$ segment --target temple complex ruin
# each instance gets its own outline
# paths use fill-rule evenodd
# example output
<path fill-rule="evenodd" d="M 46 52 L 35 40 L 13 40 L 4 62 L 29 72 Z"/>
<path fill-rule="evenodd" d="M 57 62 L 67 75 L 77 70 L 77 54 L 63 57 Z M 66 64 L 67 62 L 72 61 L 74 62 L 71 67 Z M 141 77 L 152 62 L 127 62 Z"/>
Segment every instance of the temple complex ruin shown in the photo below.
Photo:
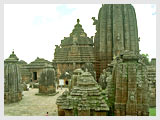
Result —
<path fill-rule="evenodd" d="M 22 98 L 22 93 L 21 80 L 21 76 L 19 67 L 18 62 L 19 59 L 18 58 L 14 53 L 14 50 L 11 55 L 4 61 L 4 103 L 11 103 L 20 101 Z"/>
<path fill-rule="evenodd" d="M 143 116 L 149 115 L 149 101 L 148 97 L 150 96 L 149 91 L 147 75 L 147 65 L 143 60 L 140 54 L 139 45 L 139 41 L 137 23 L 135 11 L 133 6 L 129 4 L 120 4 L 122 5 L 116 4 L 117 5 L 109 4 L 104 4 L 100 9 L 98 16 L 98 21 L 93 16 L 94 23 L 92 24 L 96 25 L 96 29 L 97 31 L 94 38 L 94 49 L 96 62 L 94 62 L 96 74 L 96 77 L 99 83 L 103 90 L 105 90 L 108 97 L 108 101 L 107 102 L 109 106 L 110 110 L 108 111 L 109 115 L 124 116 L 124 115 Z M 67 109 L 71 111 L 72 107 L 68 105 L 68 107 L 59 107 L 62 105 L 57 103 L 60 110 L 65 109 L 64 111 Z M 151 79 L 153 80 L 156 74 L 152 74 Z M 75 87 L 73 87 L 68 94 L 71 94 Z M 152 95 L 154 94 L 155 89 L 152 88 Z M 151 97 L 154 98 L 154 103 L 156 97 Z M 152 71 L 154 71 L 153 68 L 152 66 Z M 75 88 L 78 86 L 76 84 Z M 152 85 L 153 86 L 154 81 Z"/>
<path fill-rule="evenodd" d="M 149 116 L 149 107 L 156 107 L 156 59 L 152 58 L 151 62 L 140 53 L 139 43 L 140 39 L 138 35 L 137 21 L 134 7 L 130 4 L 103 4 L 98 13 L 98 19 L 92 16 L 93 23 L 96 27 L 96 32 L 94 37 L 89 38 L 83 29 L 78 18 L 77 22 L 69 36 L 70 37 L 64 37 L 60 45 L 56 45 L 53 62 L 37 57 L 34 61 L 29 64 L 22 60 L 19 61 L 18 57 L 14 54 L 14 50 L 9 58 L 4 61 L 4 68 L 5 72 L 4 76 L 5 80 L 4 89 L 5 87 L 4 95 L 5 103 L 15 102 L 22 99 L 22 89 L 21 84 L 22 82 L 27 83 L 33 82 L 38 84 L 39 92 L 38 94 L 44 94 L 46 95 L 55 94 L 59 86 L 68 88 L 58 97 L 56 101 L 59 116 L 132 116 Z M 60 80 L 64 82 L 64 86 L 60 84 Z"/>

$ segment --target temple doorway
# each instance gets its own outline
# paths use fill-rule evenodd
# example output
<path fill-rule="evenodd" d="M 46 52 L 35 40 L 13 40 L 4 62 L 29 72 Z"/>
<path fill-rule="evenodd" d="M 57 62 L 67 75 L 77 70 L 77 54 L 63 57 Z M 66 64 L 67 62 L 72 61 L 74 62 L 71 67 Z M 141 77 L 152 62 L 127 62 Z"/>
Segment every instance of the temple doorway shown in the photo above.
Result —
<path fill-rule="evenodd" d="M 66 80 L 65 83 L 65 85 L 68 85 L 68 80 Z"/>
<path fill-rule="evenodd" d="M 37 80 L 37 72 L 33 72 L 33 80 Z"/>

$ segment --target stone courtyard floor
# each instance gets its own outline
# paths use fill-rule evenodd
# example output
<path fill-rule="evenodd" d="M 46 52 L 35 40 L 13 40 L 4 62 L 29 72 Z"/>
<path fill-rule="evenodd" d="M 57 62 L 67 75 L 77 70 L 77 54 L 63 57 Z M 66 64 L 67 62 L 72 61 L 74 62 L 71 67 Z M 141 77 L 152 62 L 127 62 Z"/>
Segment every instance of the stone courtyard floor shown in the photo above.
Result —
<path fill-rule="evenodd" d="M 49 116 L 57 116 L 57 108 L 56 101 L 57 97 L 61 95 L 67 88 L 63 88 L 62 90 L 60 89 L 56 91 L 60 92 L 54 96 L 38 96 L 34 94 L 38 93 L 38 89 L 33 88 L 30 88 L 29 91 L 23 91 L 23 95 L 24 95 L 22 100 L 21 101 L 17 103 L 7 104 L 4 105 L 4 115 L 7 116 L 45 116 L 47 111 L 49 114 Z"/>

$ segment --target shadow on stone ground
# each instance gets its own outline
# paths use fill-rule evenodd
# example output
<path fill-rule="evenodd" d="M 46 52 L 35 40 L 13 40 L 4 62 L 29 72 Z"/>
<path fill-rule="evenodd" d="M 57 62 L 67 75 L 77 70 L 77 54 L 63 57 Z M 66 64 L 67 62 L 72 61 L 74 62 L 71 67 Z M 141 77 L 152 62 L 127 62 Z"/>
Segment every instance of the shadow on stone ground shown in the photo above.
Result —
<path fill-rule="evenodd" d="M 65 89 L 66 91 L 66 88 L 61 89 L 63 90 L 58 89 L 60 90 L 56 90 L 60 92 L 54 96 L 38 96 L 34 94 L 38 93 L 38 89 L 32 89 L 31 87 L 29 91 L 24 91 L 23 94 L 24 95 L 22 100 L 21 101 L 17 103 L 7 104 L 4 105 L 4 115 L 7 116 L 45 116 L 47 111 L 48 113 L 49 111 L 49 116 L 56 116 L 58 115 L 57 110 L 56 100 L 58 96 L 60 96 Z"/>

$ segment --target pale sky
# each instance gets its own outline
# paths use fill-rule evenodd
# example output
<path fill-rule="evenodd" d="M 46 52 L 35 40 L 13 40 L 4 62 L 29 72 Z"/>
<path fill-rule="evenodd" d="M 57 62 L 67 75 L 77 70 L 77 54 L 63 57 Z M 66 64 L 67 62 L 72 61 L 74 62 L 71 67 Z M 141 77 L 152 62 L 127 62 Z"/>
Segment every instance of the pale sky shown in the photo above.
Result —
<path fill-rule="evenodd" d="M 80 23 L 85 31 L 89 37 L 94 36 L 96 31 L 93 22 L 92 17 L 98 17 L 98 12 L 102 4 L 78 4 L 80 5 L 72 4 L 43 4 L 45 5 L 39 4 L 40 5 L 32 4 L 34 5 L 28 4 L 23 4 L 25 5 L 19 4 L 18 5 L 12 4 L 5 4 L 4 7 L 4 59 L 8 58 L 14 48 L 15 53 L 20 60 L 24 60 L 28 63 L 32 62 L 38 57 L 46 59 L 52 61 L 54 57 L 54 53 L 55 45 L 60 45 L 62 39 L 69 36 L 73 29 L 78 17 L 80 19 Z M 134 4 L 133 6 L 135 7 L 137 19 L 139 36 L 141 39 L 140 43 L 140 47 L 141 53 L 148 53 L 150 58 L 156 58 L 156 6 L 151 4 Z"/>

